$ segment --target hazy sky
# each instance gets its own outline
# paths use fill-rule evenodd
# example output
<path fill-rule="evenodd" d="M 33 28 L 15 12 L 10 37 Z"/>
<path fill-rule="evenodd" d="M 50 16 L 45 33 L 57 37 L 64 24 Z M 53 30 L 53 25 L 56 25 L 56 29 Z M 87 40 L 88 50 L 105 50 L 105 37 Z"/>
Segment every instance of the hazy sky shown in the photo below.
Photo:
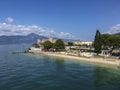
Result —
<path fill-rule="evenodd" d="M 40 35 L 48 36 L 52 36 L 64 38 L 73 38 L 83 40 L 93 40 L 95 35 L 96 29 L 99 29 L 101 33 L 113 33 L 120 32 L 120 0 L 0 0 L 0 35 L 26 35 L 30 33 L 36 33 Z"/>

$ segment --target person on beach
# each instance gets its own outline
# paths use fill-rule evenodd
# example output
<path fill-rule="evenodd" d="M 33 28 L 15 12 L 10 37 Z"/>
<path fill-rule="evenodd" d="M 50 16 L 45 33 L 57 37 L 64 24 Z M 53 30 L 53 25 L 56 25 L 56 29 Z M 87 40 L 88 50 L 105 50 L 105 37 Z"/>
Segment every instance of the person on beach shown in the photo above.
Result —
<path fill-rule="evenodd" d="M 103 55 L 103 60 L 105 60 L 105 55 Z"/>

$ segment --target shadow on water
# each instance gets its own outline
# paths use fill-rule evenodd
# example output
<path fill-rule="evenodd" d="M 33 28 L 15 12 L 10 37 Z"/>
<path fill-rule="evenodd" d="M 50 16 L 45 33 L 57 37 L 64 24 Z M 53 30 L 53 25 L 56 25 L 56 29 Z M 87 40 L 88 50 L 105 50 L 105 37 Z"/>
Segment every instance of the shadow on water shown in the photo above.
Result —
<path fill-rule="evenodd" d="M 57 71 L 64 69 L 64 65 L 65 61 L 64 58 L 54 57 L 52 57 L 44 55 L 43 57 L 44 63 L 44 64 L 48 64 L 49 67 L 49 65 L 52 66 L 52 65 L 57 69 L 55 70 L 59 70 Z"/>
<path fill-rule="evenodd" d="M 117 71 L 113 69 L 102 67 L 97 67 L 99 66 L 95 67 L 94 72 L 94 76 L 93 74 L 94 80 L 94 84 L 97 90 L 102 90 L 100 89 L 105 90 L 107 90 L 105 89 L 110 90 L 119 90 L 120 88 L 120 71 L 117 70 Z"/>
<path fill-rule="evenodd" d="M 45 55 L 43 57 L 45 61 L 46 62 L 50 63 L 51 61 L 51 60 L 57 64 L 64 64 L 64 58 L 54 57 L 52 57 Z"/>
<path fill-rule="evenodd" d="M 13 45 L 9 46 L 7 45 L 5 46 L 0 46 L 0 90 L 75 90 L 120 90 L 120 69 L 115 68 L 107 66 L 99 65 L 82 61 L 65 58 L 55 57 L 53 57 L 45 55 L 17 54 L 11 54 L 11 51 L 14 51 L 19 50 L 17 49 L 22 47 L 19 45 Z"/>

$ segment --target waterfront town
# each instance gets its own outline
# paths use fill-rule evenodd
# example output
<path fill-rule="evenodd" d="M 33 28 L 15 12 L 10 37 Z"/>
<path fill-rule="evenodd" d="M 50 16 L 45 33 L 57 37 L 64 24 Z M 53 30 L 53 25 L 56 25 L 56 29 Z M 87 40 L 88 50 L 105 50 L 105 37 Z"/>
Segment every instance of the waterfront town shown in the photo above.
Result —
<path fill-rule="evenodd" d="M 109 44 L 107 45 L 106 43 L 109 43 L 110 40 L 111 43 L 111 39 L 109 40 L 109 38 L 117 38 L 116 39 L 119 45 L 118 39 L 119 40 L 118 36 L 116 37 L 116 34 L 114 37 L 113 35 L 111 36 L 107 34 L 104 34 L 100 36 L 101 37 L 100 39 L 99 41 L 99 36 L 100 33 L 97 29 L 96 33 L 95 40 L 94 42 L 88 41 L 72 40 L 67 41 L 60 39 L 49 38 L 47 39 L 41 39 L 43 38 L 38 39 L 36 44 L 33 44 L 31 48 L 29 48 L 26 52 L 37 54 L 41 54 L 55 56 L 65 57 L 80 59 L 86 60 L 94 62 L 101 63 L 101 62 L 104 63 L 115 65 L 117 64 L 118 65 L 120 64 L 119 60 L 120 56 L 119 58 L 120 50 L 118 46 L 117 48 L 117 42 L 116 44 L 114 40 L 113 42 L 114 42 L 113 46 L 108 46 Z M 108 40 L 108 41 L 104 42 L 104 43 L 105 44 L 101 44 L 102 42 L 103 43 L 102 39 L 105 40 L 105 39 L 102 38 L 106 38 L 107 36 Z M 101 42 L 99 43 L 99 42 L 101 39 Z M 102 46 L 99 46 L 100 45 Z"/>
<path fill-rule="evenodd" d="M 59 50 L 59 53 L 61 53 L 68 54 L 74 56 L 79 56 L 78 54 L 78 50 L 79 52 L 80 50 L 84 52 L 85 51 L 92 50 L 90 51 L 94 50 L 93 46 L 93 42 L 89 41 L 82 41 L 78 40 L 75 40 L 71 41 L 63 41 L 63 42 L 65 46 L 64 51 L 63 49 Z M 47 51 L 45 47 L 44 46 L 45 41 L 46 42 L 55 43 L 58 39 L 49 38 L 47 39 L 39 39 L 37 40 L 37 44 L 33 44 L 29 51 L 30 52 L 36 53 L 40 53 L 45 51 L 54 52 L 58 52 L 58 50 L 55 49 L 57 48 L 50 47 Z M 87 56 L 90 57 L 86 54 L 82 55 L 87 57 Z M 81 55 L 83 54 L 79 54 Z"/>
<path fill-rule="evenodd" d="M 120 0 L 0 0 L 0 90 L 120 90 Z"/>

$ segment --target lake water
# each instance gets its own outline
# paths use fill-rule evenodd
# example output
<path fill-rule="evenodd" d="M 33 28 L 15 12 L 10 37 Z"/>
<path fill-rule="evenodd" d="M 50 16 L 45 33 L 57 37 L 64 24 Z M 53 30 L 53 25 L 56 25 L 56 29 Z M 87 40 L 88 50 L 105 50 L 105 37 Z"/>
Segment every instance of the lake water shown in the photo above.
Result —
<path fill-rule="evenodd" d="M 18 44 L 20 45 L 15 44 L 17 45 L 0 45 L 0 90 L 120 90 L 120 69 L 119 69 L 116 67 L 114 67 L 99 65 L 86 62 L 75 60 L 64 58 L 53 57 L 36 55 L 25 54 L 23 53 L 15 54 L 11 53 L 17 51 L 22 51 L 29 47 L 31 45 Z"/>

